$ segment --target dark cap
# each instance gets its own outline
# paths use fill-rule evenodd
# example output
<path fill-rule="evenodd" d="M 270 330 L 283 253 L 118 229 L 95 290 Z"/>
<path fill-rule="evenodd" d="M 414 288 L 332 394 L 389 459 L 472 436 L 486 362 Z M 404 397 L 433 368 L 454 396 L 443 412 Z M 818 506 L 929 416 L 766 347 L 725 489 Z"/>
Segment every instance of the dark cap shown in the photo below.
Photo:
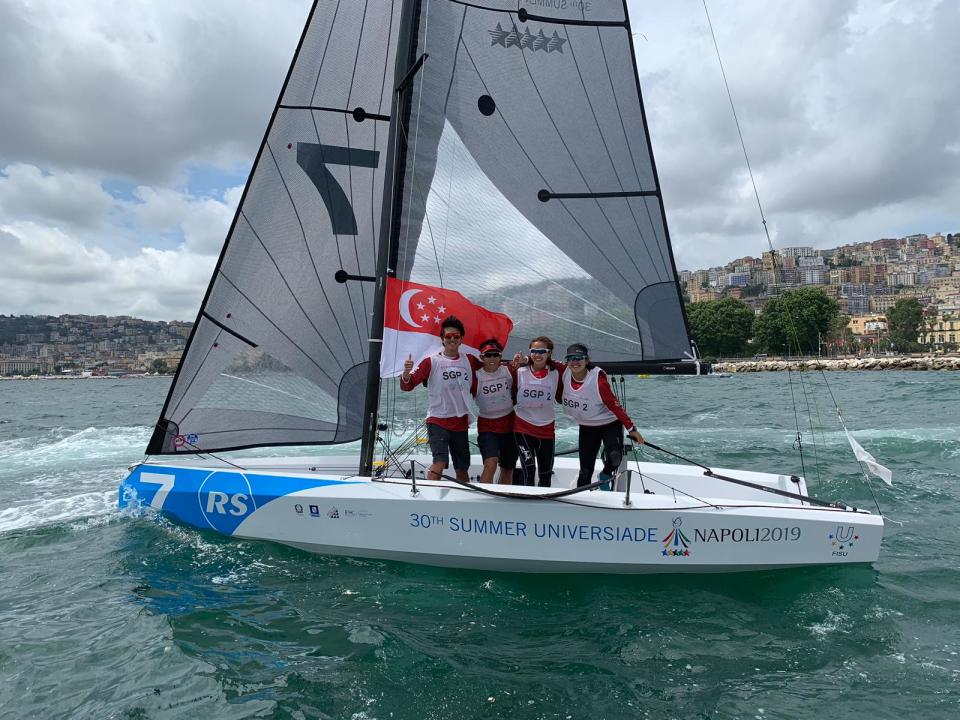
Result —
<path fill-rule="evenodd" d="M 589 356 L 589 352 L 587 346 L 581 343 L 575 343 L 568 346 L 566 350 L 566 355 L 582 355 Z"/>

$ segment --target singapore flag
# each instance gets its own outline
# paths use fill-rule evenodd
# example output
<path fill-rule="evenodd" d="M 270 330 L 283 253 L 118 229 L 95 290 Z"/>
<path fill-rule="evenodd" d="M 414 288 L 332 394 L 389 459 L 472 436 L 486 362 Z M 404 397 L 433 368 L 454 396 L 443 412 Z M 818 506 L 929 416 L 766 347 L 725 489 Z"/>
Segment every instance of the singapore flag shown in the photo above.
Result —
<path fill-rule="evenodd" d="M 514 324 L 508 316 L 490 311 L 469 301 L 459 293 L 448 289 L 419 284 L 388 277 L 385 302 L 383 345 L 381 359 L 381 377 L 396 377 L 402 373 L 404 361 L 412 354 L 416 364 L 426 356 L 443 351 L 439 335 L 441 322 L 449 316 L 455 316 L 463 323 L 466 332 L 460 351 L 477 355 L 480 342 L 495 337 L 504 347 Z"/>

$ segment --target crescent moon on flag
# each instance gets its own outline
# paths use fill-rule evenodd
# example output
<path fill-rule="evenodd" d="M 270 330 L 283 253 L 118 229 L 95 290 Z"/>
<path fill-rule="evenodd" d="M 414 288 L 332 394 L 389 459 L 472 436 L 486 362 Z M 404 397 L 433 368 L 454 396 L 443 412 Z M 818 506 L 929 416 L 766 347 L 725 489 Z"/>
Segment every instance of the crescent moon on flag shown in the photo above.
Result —
<path fill-rule="evenodd" d="M 421 291 L 415 289 L 406 291 L 401 296 L 399 302 L 399 312 L 402 319 L 410 325 L 417 328 L 422 327 L 411 318 L 409 304 L 413 297 Z"/>

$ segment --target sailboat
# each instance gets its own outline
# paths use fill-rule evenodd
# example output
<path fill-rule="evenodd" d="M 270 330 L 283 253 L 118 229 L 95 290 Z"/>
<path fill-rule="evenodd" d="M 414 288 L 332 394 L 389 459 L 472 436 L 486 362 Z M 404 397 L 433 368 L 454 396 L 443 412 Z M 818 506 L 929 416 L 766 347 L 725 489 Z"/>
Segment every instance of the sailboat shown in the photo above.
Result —
<path fill-rule="evenodd" d="M 509 486 L 425 479 L 430 458 L 416 453 L 417 393 L 399 399 L 395 380 L 380 377 L 390 363 L 384 328 L 387 279 L 455 289 L 474 303 L 508 315 L 515 323 L 506 354 L 527 348 L 530 338 L 548 333 L 560 347 L 578 341 L 591 347 L 591 359 L 612 374 L 703 373 L 692 351 L 636 69 L 630 18 L 622 0 L 553 2 L 538 0 L 316 0 L 311 11 L 143 462 L 133 466 L 120 487 L 120 508 L 150 508 L 187 525 L 240 538 L 274 541 L 313 552 L 454 567 L 527 572 L 655 573 L 736 571 L 876 561 L 885 527 L 881 514 L 809 496 L 804 478 L 783 469 L 765 472 L 626 460 L 611 493 L 576 488 L 577 460 L 558 457 L 552 487 Z M 287 457 L 221 455 L 226 451 L 297 446 Z M 342 454 L 303 454 L 315 446 L 347 446 Z M 430 322 L 433 307 L 416 317 L 403 308 L 413 323 Z"/>

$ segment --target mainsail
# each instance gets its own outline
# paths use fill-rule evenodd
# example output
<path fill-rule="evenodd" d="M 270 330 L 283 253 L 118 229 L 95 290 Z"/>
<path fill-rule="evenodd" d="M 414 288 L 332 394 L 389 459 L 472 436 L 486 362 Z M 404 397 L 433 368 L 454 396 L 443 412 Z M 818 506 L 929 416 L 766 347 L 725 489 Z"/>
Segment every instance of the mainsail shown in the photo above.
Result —
<path fill-rule="evenodd" d="M 634 63 L 630 24 L 622 0 L 556 1 L 549 0 L 322 0 L 315 3 L 147 453 L 209 452 L 258 446 L 329 444 L 356 440 L 364 430 L 364 411 L 380 394 L 367 360 L 379 356 L 381 284 L 368 281 L 385 273 L 402 280 L 453 288 L 476 303 L 509 315 L 515 322 L 514 348 L 537 335 L 548 334 L 560 348 L 573 341 L 589 344 L 594 359 L 620 368 L 643 362 L 673 362 L 690 356 L 690 345 Z"/>

